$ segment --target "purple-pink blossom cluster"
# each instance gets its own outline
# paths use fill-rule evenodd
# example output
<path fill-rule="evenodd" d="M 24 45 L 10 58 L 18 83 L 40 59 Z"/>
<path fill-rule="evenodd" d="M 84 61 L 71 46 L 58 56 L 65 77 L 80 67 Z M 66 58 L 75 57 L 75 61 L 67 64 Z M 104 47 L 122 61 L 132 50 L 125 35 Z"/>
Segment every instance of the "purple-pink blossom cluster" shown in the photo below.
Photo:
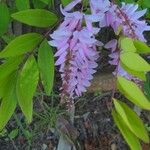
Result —
<path fill-rule="evenodd" d="M 146 13 L 146 9 L 140 11 L 136 11 L 138 10 L 138 5 L 122 3 L 122 7 L 120 7 L 112 2 L 111 2 L 108 0 L 92 0 L 90 1 L 92 13 L 101 16 L 101 18 L 99 21 L 99 28 L 111 26 L 116 34 L 121 27 L 122 35 L 125 36 L 135 39 L 138 39 L 144 42 L 146 42 L 142 32 L 150 30 L 150 26 L 148 26 L 145 20 L 140 20 L 141 17 Z M 105 47 L 106 48 L 111 50 L 111 54 L 108 56 L 112 59 L 108 62 L 112 65 L 113 65 L 117 66 L 115 71 L 113 72 L 115 75 L 118 74 L 125 77 L 129 79 L 132 79 L 132 76 L 127 73 L 121 66 L 119 62 L 119 59 L 120 49 L 118 49 L 118 41 L 115 39 L 113 39 L 106 44 Z M 99 4 L 104 4 L 102 5 L 97 5 Z"/>
<path fill-rule="evenodd" d="M 112 27 L 116 34 L 120 28 L 122 29 L 120 34 L 127 36 L 131 38 L 138 39 L 145 42 L 146 41 L 143 35 L 144 31 L 150 30 L 150 28 L 145 21 L 141 21 L 140 19 L 146 12 L 146 10 L 137 11 L 138 5 L 122 3 L 122 8 L 112 2 L 108 0 L 89 0 L 90 7 L 91 11 L 91 14 L 86 14 L 82 12 L 82 9 L 78 11 L 73 11 L 73 8 L 79 3 L 83 0 L 74 0 L 68 5 L 63 9 L 61 5 L 61 11 L 64 16 L 64 21 L 60 25 L 57 30 L 53 32 L 50 36 L 53 39 L 49 42 L 51 46 L 57 47 L 57 51 L 54 55 L 58 58 L 55 65 L 61 66 L 59 70 L 61 73 L 62 82 L 61 93 L 62 99 L 65 99 L 66 96 L 71 99 L 75 96 L 81 96 L 82 92 L 86 92 L 86 88 L 90 86 L 90 82 L 93 78 L 93 74 L 97 71 L 95 69 L 98 65 L 96 62 L 99 57 L 99 53 L 97 51 L 97 46 L 102 46 L 103 44 L 94 37 L 103 27 Z M 110 56 L 111 60 L 108 62 L 112 65 L 116 65 L 117 68 L 114 74 L 119 74 L 128 78 L 132 77 L 126 72 L 123 69 L 120 65 L 119 59 L 119 55 L 120 51 L 118 47 L 118 42 L 116 38 L 105 44 L 105 48 L 112 50 Z M 98 27 L 93 26 L 95 22 L 99 23 Z"/>
<path fill-rule="evenodd" d="M 95 34 L 99 33 L 99 28 L 96 28 L 92 26 L 92 22 L 95 21 L 93 17 L 89 15 L 86 15 L 81 12 L 78 11 L 74 12 L 68 12 L 81 0 L 76 0 L 71 3 L 63 9 L 61 7 L 61 11 L 64 16 L 65 16 L 64 20 L 59 27 L 54 33 L 50 35 L 53 40 L 49 41 L 50 45 L 57 47 L 57 51 L 55 55 L 59 59 L 56 61 L 56 65 L 60 65 L 60 69 L 62 81 L 62 86 L 61 88 L 62 92 L 62 96 L 63 100 L 66 96 L 70 98 L 74 97 L 75 95 L 80 96 L 81 96 L 82 92 L 85 92 L 87 87 L 90 86 L 90 82 L 93 78 L 94 77 L 92 75 L 96 72 L 95 69 L 97 66 L 96 60 L 98 59 L 99 55 L 97 51 L 96 50 L 96 45 L 102 44 L 95 39 Z M 84 21 L 86 22 L 86 26 L 82 26 L 82 25 Z"/>
<path fill-rule="evenodd" d="M 127 36 L 131 38 L 135 38 L 141 40 L 141 41 L 145 41 L 145 39 L 142 32 L 150 30 L 150 26 L 148 26 L 145 20 L 142 20 L 141 22 L 140 18 L 146 13 L 146 9 L 138 11 L 138 4 L 134 5 L 135 4 L 128 4 L 122 3 L 122 7 L 120 7 L 112 2 L 111 2 L 108 0 L 90 0 L 92 14 L 96 14 L 102 18 L 99 21 L 99 25 L 101 28 L 104 27 L 111 26 L 114 30 L 116 33 L 119 27 L 123 28 L 122 29 L 123 35 Z"/>

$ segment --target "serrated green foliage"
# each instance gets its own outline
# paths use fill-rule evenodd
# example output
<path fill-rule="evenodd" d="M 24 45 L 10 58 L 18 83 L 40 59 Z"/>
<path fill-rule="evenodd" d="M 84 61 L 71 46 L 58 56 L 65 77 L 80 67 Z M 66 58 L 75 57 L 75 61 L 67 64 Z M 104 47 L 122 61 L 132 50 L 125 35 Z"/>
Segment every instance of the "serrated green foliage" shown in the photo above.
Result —
<path fill-rule="evenodd" d="M 33 99 L 34 93 L 35 93 L 39 78 L 39 73 L 37 64 L 35 58 L 32 56 L 30 56 L 23 67 L 23 68 L 19 75 L 17 83 L 17 94 L 19 105 L 20 106 L 22 111 L 27 119 L 28 122 L 30 123 L 32 121 L 33 105 Z"/>
<path fill-rule="evenodd" d="M 124 78 L 125 77 L 118 76 L 117 79 L 117 86 L 121 93 L 124 94 L 125 98 L 126 97 L 132 102 L 136 105 L 144 109 L 150 110 L 150 103 L 144 94 L 141 90 L 135 83 Z"/>
<path fill-rule="evenodd" d="M 13 19 L 14 19 L 18 21 L 26 24 L 31 26 L 40 27 L 49 27 L 53 25 L 57 22 L 57 16 L 53 13 L 44 9 L 30 9 L 22 11 L 12 14 L 13 15 L 11 15 Z"/>
<path fill-rule="evenodd" d="M 46 93 L 48 95 L 50 95 L 52 89 L 54 77 L 54 58 L 53 54 L 52 49 L 48 43 L 46 39 L 40 46 L 40 47 L 38 51 L 38 64 L 40 72 L 41 79 Z"/>
<path fill-rule="evenodd" d="M 68 5 L 71 1 L 72 3 L 72 0 L 61 0 L 61 2 L 63 5 L 64 6 Z"/>
<path fill-rule="evenodd" d="M 25 34 L 17 37 L 8 44 L 2 52 L 0 52 L 0 56 L 1 58 L 4 57 L 10 57 L 24 54 L 25 53 L 33 50 L 38 44 L 42 39 L 42 36 L 40 34 L 36 33 L 27 33 L 29 34 Z"/>
<path fill-rule="evenodd" d="M 14 71 L 17 70 L 18 66 L 21 62 L 23 58 L 22 56 L 17 56 L 19 57 L 13 57 L 6 60 L 5 61 L 1 66 L 0 64 L 0 81 L 7 77 L 9 75 Z"/>
<path fill-rule="evenodd" d="M 29 0 L 15 0 L 16 6 L 19 11 L 29 9 L 30 8 L 30 4 Z"/>
<path fill-rule="evenodd" d="M 130 130 L 126 125 L 125 123 L 119 115 L 115 110 L 112 110 L 112 115 L 115 122 L 117 126 L 121 132 L 124 138 L 127 142 L 129 145 L 131 149 L 132 150 L 142 150 L 140 143 L 138 139 Z"/>
<path fill-rule="evenodd" d="M 136 136 L 142 140 L 147 143 L 149 142 L 149 139 L 148 134 L 142 121 L 135 112 L 131 109 L 124 103 L 118 100 L 114 99 L 113 98 L 113 103 L 114 101 L 115 108 L 117 112 L 128 127 Z"/>
<path fill-rule="evenodd" d="M 0 2 L 0 35 L 2 35 L 7 31 L 10 20 L 10 16 L 8 8 L 6 4 L 2 2 Z"/>
<path fill-rule="evenodd" d="M 139 55 L 135 53 L 129 52 L 125 53 L 122 53 L 120 56 L 121 64 L 127 68 L 136 72 L 146 72 L 150 71 L 150 65 Z"/>
<path fill-rule="evenodd" d="M 130 38 L 123 38 L 122 37 L 121 42 L 120 46 L 121 44 L 121 49 L 125 52 L 136 52 L 136 48 L 135 47 L 132 39 Z"/>
<path fill-rule="evenodd" d="M 15 109 L 17 104 L 16 88 L 17 73 L 15 72 L 11 74 L 8 79 L 6 88 L 5 95 L 2 100 L 0 108 L 0 130 L 2 130 L 5 126 L 11 117 L 14 112 Z"/>
<path fill-rule="evenodd" d="M 143 42 L 138 40 L 134 40 L 134 44 L 137 50 L 137 52 L 142 54 L 143 53 L 150 53 L 150 47 L 146 44 Z"/>

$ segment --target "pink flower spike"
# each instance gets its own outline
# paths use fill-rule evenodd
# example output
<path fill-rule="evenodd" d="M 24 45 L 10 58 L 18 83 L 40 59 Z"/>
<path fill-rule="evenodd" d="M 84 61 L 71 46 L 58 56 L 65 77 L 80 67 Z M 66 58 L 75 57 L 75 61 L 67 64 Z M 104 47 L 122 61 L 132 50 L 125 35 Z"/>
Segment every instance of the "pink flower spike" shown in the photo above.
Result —
<path fill-rule="evenodd" d="M 97 12 L 94 14 L 90 15 L 86 15 L 78 11 L 72 12 L 68 12 L 78 3 L 82 1 L 80 0 L 75 0 L 72 2 L 67 6 L 63 9 L 62 7 L 60 8 L 62 13 L 64 16 L 64 20 L 57 30 L 52 34 L 51 35 L 52 41 L 49 43 L 53 46 L 56 47 L 57 51 L 54 56 L 58 58 L 55 64 L 60 66 L 59 70 L 61 74 L 62 81 L 61 94 L 61 98 L 62 100 L 66 100 L 66 95 L 69 99 L 68 100 L 75 98 L 75 96 L 81 96 L 84 91 L 85 93 L 86 89 L 86 88 L 90 86 L 90 82 L 93 78 L 93 74 L 97 71 L 95 69 L 98 65 L 96 61 L 99 57 L 99 53 L 97 51 L 96 46 L 101 46 L 104 44 L 101 42 L 96 40 L 95 35 L 99 32 L 100 28 L 93 27 L 93 23 L 99 21 L 99 19 L 103 19 L 104 15 L 105 14 L 97 14 Z M 99 3 L 99 1 L 103 1 L 106 5 L 106 0 L 98 0 Z M 86 22 L 85 26 L 84 24 L 85 20 Z"/>

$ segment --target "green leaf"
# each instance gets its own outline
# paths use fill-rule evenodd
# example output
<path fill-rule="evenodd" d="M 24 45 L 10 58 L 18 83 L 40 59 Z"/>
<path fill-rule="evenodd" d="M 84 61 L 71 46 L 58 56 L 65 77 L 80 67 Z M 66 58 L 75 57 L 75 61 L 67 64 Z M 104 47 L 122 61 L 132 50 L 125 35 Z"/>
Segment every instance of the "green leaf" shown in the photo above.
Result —
<path fill-rule="evenodd" d="M 43 9 L 30 9 L 22 11 L 12 14 L 13 15 L 11 15 L 13 19 L 17 20 L 18 21 L 26 24 L 29 25 L 37 27 L 49 27 L 53 25 L 57 22 L 57 16 L 51 12 Z"/>
<path fill-rule="evenodd" d="M 129 74 L 136 76 L 134 77 L 137 77 L 142 80 L 145 81 L 146 79 L 146 77 L 145 72 L 140 72 L 134 71 L 129 68 L 127 67 L 129 66 L 125 66 L 125 65 L 121 63 L 121 65 L 125 71 L 126 70 Z"/>
<path fill-rule="evenodd" d="M 7 31 L 10 19 L 10 16 L 8 8 L 6 4 L 2 2 L 0 2 L 0 35 L 2 35 Z"/>
<path fill-rule="evenodd" d="M 142 1 L 144 0 L 138 0 L 137 3 L 139 6 L 142 6 Z"/>
<path fill-rule="evenodd" d="M 150 65 L 139 55 L 135 53 L 129 52 L 125 53 L 122 53 L 120 57 L 121 63 L 122 64 L 127 68 L 128 68 L 133 71 L 138 72 L 146 72 L 150 71 Z"/>
<path fill-rule="evenodd" d="M 0 86 L 1 84 L 0 89 L 0 97 L 2 98 L 7 94 L 7 90 L 9 83 L 10 74 L 18 69 L 19 65 L 21 62 L 23 57 L 21 56 L 17 57 L 13 57 L 5 61 L 0 67 Z"/>
<path fill-rule="evenodd" d="M 24 54 L 25 53 L 33 50 L 39 43 L 42 40 L 42 36 L 40 34 L 36 33 L 30 33 L 26 34 L 19 36 L 10 42 L 0 54 L 1 59 L 3 57 L 10 57 Z"/>
<path fill-rule="evenodd" d="M 0 108 L 0 130 L 2 130 L 5 126 L 11 117 L 14 112 L 15 109 L 17 104 L 16 88 L 16 84 L 17 74 L 16 72 L 11 75 L 10 76 L 8 81 L 9 81 L 7 85 L 7 92 L 5 92 L 6 94 L 2 100 Z"/>
<path fill-rule="evenodd" d="M 21 62 L 23 58 L 22 56 L 18 56 L 20 57 L 14 57 L 7 59 L 9 60 L 5 60 L 5 62 L 1 65 L 0 66 L 0 80 L 4 79 L 6 77 L 11 74 L 14 70 L 17 70 L 18 66 Z"/>
<path fill-rule="evenodd" d="M 144 92 L 148 100 L 150 101 L 150 83 L 149 85 L 146 81 L 144 84 Z"/>
<path fill-rule="evenodd" d="M 136 49 L 133 43 L 133 40 L 130 38 L 124 38 L 122 39 L 121 40 L 121 49 L 126 52 L 136 52 Z"/>
<path fill-rule="evenodd" d="M 68 5 L 71 1 L 72 3 L 72 0 L 61 0 L 61 2 L 63 5 L 64 6 Z"/>
<path fill-rule="evenodd" d="M 8 136 L 9 136 L 10 139 L 15 139 L 19 133 L 19 130 L 17 129 L 15 129 L 11 131 Z"/>
<path fill-rule="evenodd" d="M 130 130 L 126 125 L 125 123 L 119 115 L 120 114 L 117 114 L 115 110 L 112 110 L 112 115 L 115 122 L 117 126 L 121 132 L 124 138 L 127 142 L 131 149 L 132 150 L 142 150 L 140 143 L 138 139 Z"/>
<path fill-rule="evenodd" d="M 50 46 L 46 40 L 41 44 L 41 45 L 38 52 L 38 64 L 40 72 L 41 79 L 46 93 L 48 95 L 50 95 L 53 85 L 54 75 L 54 58 L 52 50 Z"/>
<path fill-rule="evenodd" d="M 30 133 L 27 129 L 26 131 L 25 129 L 24 134 L 27 139 L 31 139 L 32 135 L 32 133 Z"/>
<path fill-rule="evenodd" d="M 136 1 L 132 0 L 125 0 L 125 3 L 134 3 Z"/>
<path fill-rule="evenodd" d="M 138 40 L 134 40 L 134 44 L 137 50 L 137 52 L 142 54 L 143 53 L 150 53 L 150 47 L 146 44 L 143 42 Z"/>
<path fill-rule="evenodd" d="M 30 5 L 29 0 L 15 0 L 16 6 L 19 11 L 29 9 L 30 7 Z"/>
<path fill-rule="evenodd" d="M 42 2 L 48 5 L 50 1 L 51 0 L 39 0 Z"/>
<path fill-rule="evenodd" d="M 41 9 L 46 7 L 48 5 L 46 4 L 40 0 L 32 0 L 32 1 L 34 8 L 38 8 Z"/>
<path fill-rule="evenodd" d="M 35 58 L 32 56 L 30 56 L 26 62 L 20 74 L 19 75 L 17 83 L 17 91 L 18 101 L 21 108 L 21 109 L 26 117 L 28 122 L 31 122 L 32 120 L 33 103 L 33 101 L 32 99 L 36 90 L 37 84 L 38 84 L 39 74 L 38 67 Z"/>
<path fill-rule="evenodd" d="M 9 83 L 9 76 L 5 77 L 4 79 L 0 80 L 0 86 L 1 84 L 0 89 L 0 101 L 1 103 L 1 98 L 5 97 L 3 96 L 6 95 L 7 91 L 7 88 L 9 87 L 7 87 Z"/>
<path fill-rule="evenodd" d="M 150 73 L 149 71 L 146 75 L 146 81 L 144 82 L 144 86 L 143 89 L 144 87 L 144 92 L 149 101 L 150 101 Z"/>
<path fill-rule="evenodd" d="M 150 5 L 149 0 L 139 0 L 140 5 L 145 8 L 150 8 Z"/>
<path fill-rule="evenodd" d="M 117 84 L 118 88 L 122 94 L 125 94 L 123 95 L 129 99 L 129 100 L 138 106 L 144 109 L 150 110 L 150 103 L 146 97 L 140 89 L 135 83 L 124 78 L 125 77 L 118 76 L 117 79 Z"/>
<path fill-rule="evenodd" d="M 124 103 L 115 99 L 114 100 L 114 104 L 117 112 L 121 117 L 130 130 L 139 138 L 145 142 L 148 143 L 149 141 L 149 139 L 148 134 L 142 121 L 135 112 L 131 109 Z"/>

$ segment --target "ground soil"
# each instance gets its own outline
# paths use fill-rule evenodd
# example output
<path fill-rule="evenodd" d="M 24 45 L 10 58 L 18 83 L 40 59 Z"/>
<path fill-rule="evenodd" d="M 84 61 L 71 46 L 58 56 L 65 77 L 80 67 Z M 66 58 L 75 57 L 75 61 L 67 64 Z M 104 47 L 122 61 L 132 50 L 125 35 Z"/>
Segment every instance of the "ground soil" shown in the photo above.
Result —
<path fill-rule="evenodd" d="M 84 150 L 129 150 L 128 146 L 126 144 L 122 138 L 118 130 L 114 124 L 111 114 L 111 102 L 110 97 L 111 93 L 107 91 L 107 93 L 100 94 L 96 96 L 93 94 L 87 94 L 84 97 L 80 98 L 76 104 L 76 109 L 74 127 L 78 134 L 77 135 L 77 140 L 79 143 L 81 149 Z M 44 145 L 46 150 L 53 150 L 57 147 L 58 141 L 58 135 L 49 130 L 46 129 L 46 126 L 42 126 L 44 127 L 40 127 L 40 129 L 36 134 L 32 140 L 31 146 L 29 149 L 29 145 L 26 139 L 22 134 L 18 135 L 15 139 L 11 140 L 6 136 L 2 138 L 0 138 L 0 150 L 15 150 L 17 146 L 18 150 L 26 150 L 30 149 L 35 150 L 44 150 Z M 7 128 L 9 131 L 15 127 L 15 123 L 13 119 L 12 119 L 7 126 Z M 38 124 L 39 120 L 34 120 L 34 126 L 32 123 L 30 127 L 29 126 L 31 132 L 34 129 L 36 124 Z"/>

